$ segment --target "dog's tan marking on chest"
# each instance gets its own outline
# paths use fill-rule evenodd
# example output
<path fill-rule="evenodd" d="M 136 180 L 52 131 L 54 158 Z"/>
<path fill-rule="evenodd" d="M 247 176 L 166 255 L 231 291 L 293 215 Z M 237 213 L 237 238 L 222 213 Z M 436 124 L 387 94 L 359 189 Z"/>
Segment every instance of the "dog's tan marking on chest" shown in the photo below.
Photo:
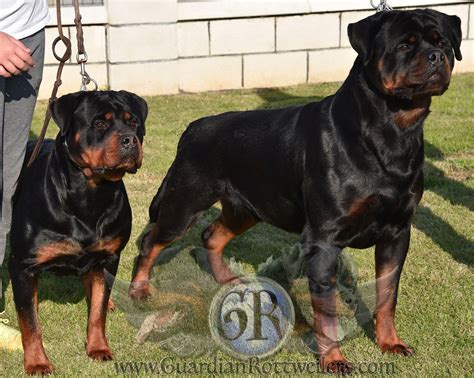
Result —
<path fill-rule="evenodd" d="M 413 109 L 405 110 L 400 110 L 395 114 L 394 119 L 395 124 L 401 128 L 404 129 L 408 128 L 417 123 L 421 117 L 425 115 L 429 110 L 425 107 L 418 107 Z"/>
<path fill-rule="evenodd" d="M 104 252 L 108 254 L 113 254 L 117 252 L 120 246 L 122 241 L 121 238 L 116 237 L 118 238 L 110 239 L 102 239 L 98 241 L 97 242 L 86 249 L 89 252 Z"/>
<path fill-rule="evenodd" d="M 42 245 L 37 249 L 36 258 L 38 264 L 43 264 L 58 258 L 66 256 L 71 256 L 79 254 L 83 250 L 80 244 L 72 240 L 65 240 L 63 241 L 55 242 L 48 244 Z"/>

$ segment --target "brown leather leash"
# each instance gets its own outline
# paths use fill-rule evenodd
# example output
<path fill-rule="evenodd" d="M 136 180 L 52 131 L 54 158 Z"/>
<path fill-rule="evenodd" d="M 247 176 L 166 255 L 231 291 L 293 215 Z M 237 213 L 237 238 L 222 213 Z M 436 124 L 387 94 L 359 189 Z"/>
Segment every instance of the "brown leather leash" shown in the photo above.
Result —
<path fill-rule="evenodd" d="M 30 167 L 36 158 L 41 148 L 51 118 L 50 105 L 57 97 L 58 90 L 62 83 L 61 77 L 64 66 L 71 56 L 71 42 L 69 38 L 64 35 L 63 31 L 61 13 L 61 0 L 56 0 L 57 27 L 59 36 L 55 38 L 52 44 L 52 49 L 54 57 L 59 61 L 56 77 L 49 100 L 42 128 L 36 144 L 28 162 L 26 167 Z M 85 64 L 88 58 L 85 50 L 81 17 L 79 6 L 79 0 L 74 0 L 75 17 L 74 21 L 76 28 L 77 44 L 78 50 L 76 58 L 78 64 L 80 64 L 80 72 L 82 79 L 80 90 L 83 91 L 87 90 L 87 85 L 93 82 L 96 91 L 98 87 L 96 81 L 90 77 L 85 69 Z M 65 45 L 65 51 L 63 55 L 59 56 L 56 51 L 56 46 L 60 41 Z"/>

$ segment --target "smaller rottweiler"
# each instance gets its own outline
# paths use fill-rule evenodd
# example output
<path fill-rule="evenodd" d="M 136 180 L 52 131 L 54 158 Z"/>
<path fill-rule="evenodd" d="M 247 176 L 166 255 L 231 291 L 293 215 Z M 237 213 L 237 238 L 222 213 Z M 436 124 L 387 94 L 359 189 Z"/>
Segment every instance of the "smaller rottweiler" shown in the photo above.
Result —
<path fill-rule="evenodd" d="M 132 214 L 123 180 L 124 173 L 135 173 L 142 165 L 142 144 L 145 133 L 145 121 L 148 110 L 145 100 L 135 94 L 124 91 L 97 91 L 93 92 L 80 92 L 66 95 L 51 103 L 49 109 L 60 130 L 55 140 L 46 140 L 37 158 L 31 166 L 23 168 L 20 181 L 14 197 L 11 236 L 11 256 L 9 268 L 24 350 L 24 366 L 27 374 L 49 374 L 53 369 L 44 350 L 38 317 L 37 280 L 39 273 L 49 271 L 61 274 L 73 274 L 81 277 L 89 302 L 89 315 L 86 351 L 90 358 L 98 360 L 109 360 L 113 358 L 105 334 L 106 316 L 111 288 L 105 282 L 105 269 L 112 278 L 116 273 L 121 252 L 129 240 L 131 230 Z M 33 142 L 27 146 L 27 162 L 32 151 Z"/>

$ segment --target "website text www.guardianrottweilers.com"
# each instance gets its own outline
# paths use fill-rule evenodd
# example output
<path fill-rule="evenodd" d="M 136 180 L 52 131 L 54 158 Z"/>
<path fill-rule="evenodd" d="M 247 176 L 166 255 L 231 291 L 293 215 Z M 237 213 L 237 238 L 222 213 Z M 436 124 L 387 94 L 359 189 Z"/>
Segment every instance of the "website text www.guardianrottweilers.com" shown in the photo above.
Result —
<path fill-rule="evenodd" d="M 172 356 L 167 356 L 158 361 L 138 361 L 114 362 L 114 369 L 116 374 L 154 374 L 158 375 L 163 374 L 175 375 L 180 374 L 192 375 L 211 374 L 241 374 L 262 375 L 281 374 L 300 375 L 324 373 L 317 360 L 275 361 L 253 357 L 245 361 L 230 361 L 214 356 L 210 361 L 200 362 L 182 359 Z M 371 374 L 394 375 L 396 372 L 395 366 L 393 362 L 360 362 L 353 365 L 353 374 Z"/>

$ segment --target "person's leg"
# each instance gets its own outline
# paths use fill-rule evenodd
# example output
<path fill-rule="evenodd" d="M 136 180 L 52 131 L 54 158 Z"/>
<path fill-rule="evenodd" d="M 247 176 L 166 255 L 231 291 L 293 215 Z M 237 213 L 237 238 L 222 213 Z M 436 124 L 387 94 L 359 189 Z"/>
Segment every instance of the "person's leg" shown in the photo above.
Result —
<path fill-rule="evenodd" d="M 2 224 L 1 220 L 3 191 L 3 141 L 4 111 L 5 87 L 6 79 L 0 76 L 0 269 L 4 260 L 5 252 L 5 237 L 3 237 Z M 0 274 L 0 316 L 4 313 L 5 306 L 4 291 L 5 289 L 3 280 L 3 276 L 4 275 Z"/>
<path fill-rule="evenodd" d="M 0 267 L 5 257 L 6 238 L 10 228 L 12 207 L 11 201 L 23 163 L 36 100 L 42 77 L 44 58 L 44 29 L 29 37 L 22 39 L 22 43 L 31 50 L 31 54 L 36 63 L 35 67 L 21 75 L 6 79 L 0 79 L 0 124 L 1 128 L 0 145 L 0 193 L 1 197 L 0 244 Z"/>

